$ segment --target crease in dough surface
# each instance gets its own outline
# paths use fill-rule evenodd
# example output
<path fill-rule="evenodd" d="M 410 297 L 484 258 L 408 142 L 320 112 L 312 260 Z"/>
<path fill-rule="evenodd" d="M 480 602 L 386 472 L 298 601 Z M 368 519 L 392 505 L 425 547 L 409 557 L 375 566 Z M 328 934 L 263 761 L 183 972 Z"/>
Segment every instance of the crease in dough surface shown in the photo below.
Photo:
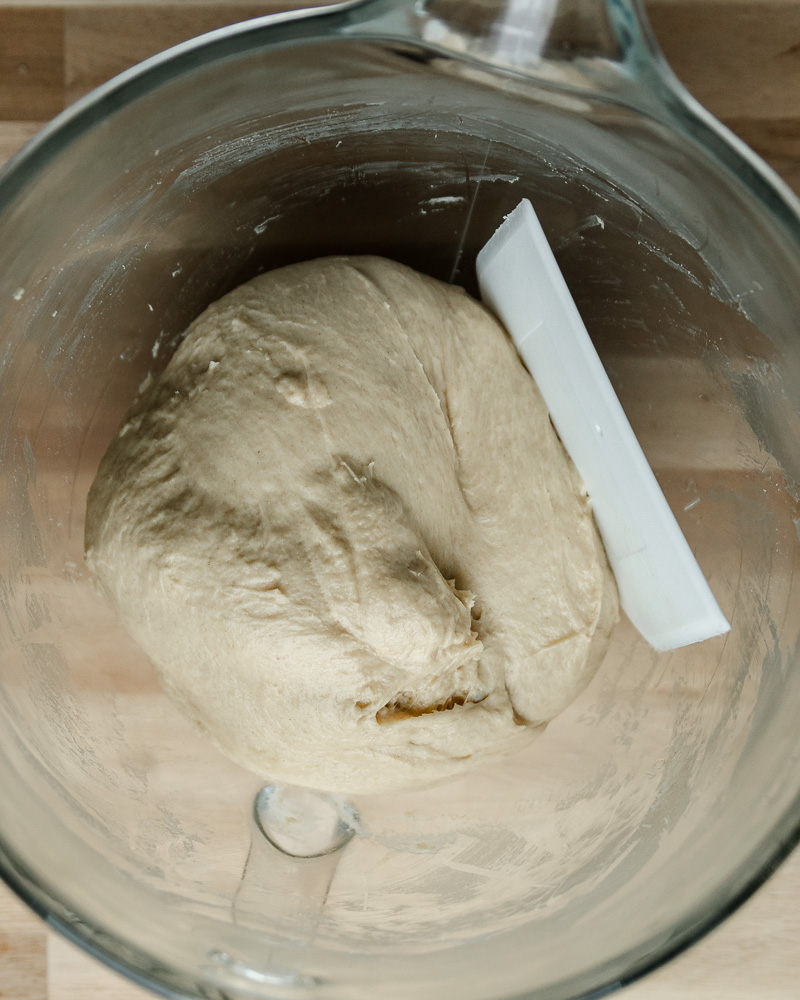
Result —
<path fill-rule="evenodd" d="M 347 793 L 383 792 L 430 785 L 522 748 L 583 689 L 597 669 L 618 613 L 616 590 L 581 481 L 561 445 L 537 389 L 499 323 L 467 293 L 380 257 L 331 257 L 279 269 L 253 279 L 209 307 L 192 325 L 164 372 L 137 401 L 108 450 L 89 494 L 86 529 L 87 561 L 96 584 L 155 665 L 165 689 L 183 711 L 233 760 L 274 780 Z"/>

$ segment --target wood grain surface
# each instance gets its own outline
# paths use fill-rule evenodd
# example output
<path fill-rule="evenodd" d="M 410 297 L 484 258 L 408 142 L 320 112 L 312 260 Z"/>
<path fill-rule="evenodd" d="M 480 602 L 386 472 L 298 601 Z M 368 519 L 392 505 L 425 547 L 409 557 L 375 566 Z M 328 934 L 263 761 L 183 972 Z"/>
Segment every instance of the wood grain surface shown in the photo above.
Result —
<path fill-rule="evenodd" d="M 205 0 L 62 2 L 0 0 L 0 162 L 4 162 L 36 132 L 40 125 L 73 100 L 136 61 L 200 32 L 288 6 L 278 0 L 246 3 Z M 759 153 L 800 193 L 800 0 L 649 0 L 647 5 L 656 34 L 672 66 L 694 95 Z M 800 1000 L 800 853 L 796 853 L 751 900 L 712 934 L 664 968 L 626 989 L 624 1000 Z M 52 932 L 4 888 L 0 887 L 0 1000 L 141 1000 L 149 994 L 109 971 Z"/>

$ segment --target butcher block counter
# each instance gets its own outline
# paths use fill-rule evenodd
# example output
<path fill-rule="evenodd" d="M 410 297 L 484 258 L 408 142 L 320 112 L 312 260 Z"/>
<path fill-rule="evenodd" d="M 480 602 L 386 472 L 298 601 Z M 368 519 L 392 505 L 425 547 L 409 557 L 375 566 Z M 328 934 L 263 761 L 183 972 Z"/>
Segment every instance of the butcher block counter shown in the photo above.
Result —
<path fill-rule="evenodd" d="M 279 2 L 248 3 L 187 0 L 132 3 L 125 0 L 25 3 L 0 0 L 0 162 L 4 162 L 48 120 L 75 99 L 137 61 L 194 35 L 287 6 Z M 800 0 L 650 0 L 647 4 L 656 36 L 677 75 L 703 104 L 759 153 L 800 194 Z M 800 1000 L 800 855 L 799 851 L 737 912 L 708 937 L 663 968 L 623 991 L 624 1000 Z M 51 931 L 6 889 L 0 885 L 0 1000 L 144 1000 L 149 994 L 111 972 Z"/>

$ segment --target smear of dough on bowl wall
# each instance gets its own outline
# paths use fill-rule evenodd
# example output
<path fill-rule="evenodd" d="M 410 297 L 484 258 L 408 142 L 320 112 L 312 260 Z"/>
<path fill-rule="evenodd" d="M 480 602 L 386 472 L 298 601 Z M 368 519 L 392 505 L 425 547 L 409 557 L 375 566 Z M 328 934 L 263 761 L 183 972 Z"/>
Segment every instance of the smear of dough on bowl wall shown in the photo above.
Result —
<path fill-rule="evenodd" d="M 134 404 L 101 464 L 88 498 L 86 557 L 96 585 L 155 664 L 165 691 L 230 758 L 270 779 L 343 793 L 374 793 L 428 786 L 509 754 L 530 742 L 589 682 L 601 660 L 618 613 L 617 594 L 585 489 L 551 424 L 545 404 L 500 323 L 467 293 L 383 258 L 332 257 L 284 267 L 255 278 L 214 303 L 194 322 L 165 370 Z"/>

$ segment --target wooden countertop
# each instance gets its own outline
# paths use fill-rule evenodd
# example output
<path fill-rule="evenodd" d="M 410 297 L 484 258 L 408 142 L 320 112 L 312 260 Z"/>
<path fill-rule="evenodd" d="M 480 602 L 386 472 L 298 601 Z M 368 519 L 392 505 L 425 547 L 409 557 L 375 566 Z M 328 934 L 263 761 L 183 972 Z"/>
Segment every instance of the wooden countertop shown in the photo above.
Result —
<path fill-rule="evenodd" d="M 93 2 L 0 0 L 0 163 L 4 161 L 46 121 L 78 96 L 140 59 L 205 30 L 288 6 L 276 0 L 247 3 L 206 0 L 132 0 L 97 0 Z M 672 66 L 696 97 L 755 149 L 800 193 L 800 0 L 646 0 L 654 29 Z M 800 852 L 796 852 L 767 884 L 725 924 L 676 960 L 623 992 L 627 1000 L 800 1000 Z M 0 1000 L 144 1000 L 149 994 L 106 969 L 55 934 L 0 885 Z"/>

